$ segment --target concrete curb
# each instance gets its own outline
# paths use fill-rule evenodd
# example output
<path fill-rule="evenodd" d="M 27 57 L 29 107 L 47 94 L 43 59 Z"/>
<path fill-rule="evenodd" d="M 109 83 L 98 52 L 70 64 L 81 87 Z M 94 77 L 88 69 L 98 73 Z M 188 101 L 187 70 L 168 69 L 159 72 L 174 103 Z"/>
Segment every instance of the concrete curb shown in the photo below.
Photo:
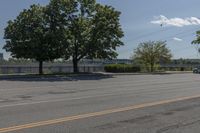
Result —
<path fill-rule="evenodd" d="M 65 74 L 58 75 L 60 74 L 56 75 L 39 75 L 23 74 L 19 75 L 15 74 L 7 75 L 0 75 L 0 80 L 13 79 L 43 79 L 47 78 L 45 79 L 52 78 L 67 78 L 67 77 L 71 78 L 76 77 L 93 76 L 115 76 L 132 75 L 159 75 L 176 74 L 188 74 L 193 72 L 164 72 L 148 73 L 114 73 L 98 72 L 100 73 L 96 73 L 80 74 L 82 73 L 78 74 L 69 74 L 63 75 Z"/>
<path fill-rule="evenodd" d="M 28 75 L 29 74 L 25 75 L 27 74 L 19 75 L 13 75 L 15 74 L 11 75 L 0 75 L 0 80 L 16 79 L 51 79 L 62 78 L 60 79 L 65 78 L 71 78 L 75 77 L 73 78 L 81 77 L 85 77 L 89 76 L 87 77 L 91 76 L 89 77 L 96 76 L 100 76 L 98 77 L 103 76 L 101 77 L 106 76 L 112 76 L 111 74 L 95 73 L 90 73 L 86 74 L 65 74 L 67 75 L 62 74 L 58 75 L 60 74 L 56 75 L 30 75 L 32 74 Z"/>
<path fill-rule="evenodd" d="M 113 75 L 120 75 L 118 76 L 123 75 L 161 75 L 174 74 L 190 74 L 191 73 L 192 75 L 192 72 L 190 71 L 186 72 L 163 72 L 149 73 L 144 73 L 146 72 L 142 73 L 106 73 L 104 74 Z"/>

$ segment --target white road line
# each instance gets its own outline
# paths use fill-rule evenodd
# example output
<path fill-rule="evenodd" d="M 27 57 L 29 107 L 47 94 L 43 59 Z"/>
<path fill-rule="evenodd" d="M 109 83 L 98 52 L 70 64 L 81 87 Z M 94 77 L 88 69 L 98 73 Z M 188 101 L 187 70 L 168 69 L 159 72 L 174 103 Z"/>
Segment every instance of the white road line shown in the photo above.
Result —
<path fill-rule="evenodd" d="M 92 98 L 101 97 L 112 96 L 117 95 L 115 94 L 104 94 L 102 95 L 88 96 L 75 98 L 65 99 L 49 100 L 45 101 L 46 100 L 42 101 L 33 102 L 23 103 L 12 104 L 4 105 L 0 106 L 0 108 L 11 107 L 20 106 L 31 105 L 44 103 L 59 102 L 65 101 L 78 100 Z M 120 94 L 116 94 L 118 95 L 120 95 Z"/>

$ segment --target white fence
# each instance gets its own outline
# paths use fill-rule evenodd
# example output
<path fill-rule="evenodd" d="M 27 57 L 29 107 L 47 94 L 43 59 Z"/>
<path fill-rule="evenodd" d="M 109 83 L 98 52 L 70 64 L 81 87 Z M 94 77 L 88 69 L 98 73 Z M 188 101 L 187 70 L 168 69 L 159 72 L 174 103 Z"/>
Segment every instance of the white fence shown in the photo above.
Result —
<path fill-rule="evenodd" d="M 8 66 L 0 66 L 0 74 L 12 74 L 17 73 L 15 74 L 20 73 L 18 74 L 23 73 L 34 73 L 32 74 L 38 73 L 38 69 L 39 70 L 38 66 L 26 66 L 28 65 L 24 66 L 14 65 L 10 65 Z M 65 65 L 67 66 L 63 65 L 57 66 L 54 65 L 50 66 L 44 66 L 43 69 L 44 73 L 69 73 L 73 72 L 73 66 Z M 85 66 L 81 65 L 83 66 L 79 66 L 79 72 L 103 72 L 104 70 L 104 66 L 102 65 L 83 65 Z"/>

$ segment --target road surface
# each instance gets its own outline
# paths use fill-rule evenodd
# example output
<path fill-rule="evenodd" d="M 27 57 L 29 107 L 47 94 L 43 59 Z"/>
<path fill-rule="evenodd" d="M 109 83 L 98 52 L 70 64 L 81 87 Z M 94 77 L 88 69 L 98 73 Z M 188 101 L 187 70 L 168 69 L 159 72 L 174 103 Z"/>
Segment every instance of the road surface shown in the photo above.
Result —
<path fill-rule="evenodd" d="M 164 74 L 162 75 L 131 75 L 109 76 L 95 76 L 67 77 L 32 79 L 8 79 L 0 81 L 0 133 L 8 132 L 15 133 L 123 133 L 189 133 L 200 133 L 200 75 L 190 74 Z"/>

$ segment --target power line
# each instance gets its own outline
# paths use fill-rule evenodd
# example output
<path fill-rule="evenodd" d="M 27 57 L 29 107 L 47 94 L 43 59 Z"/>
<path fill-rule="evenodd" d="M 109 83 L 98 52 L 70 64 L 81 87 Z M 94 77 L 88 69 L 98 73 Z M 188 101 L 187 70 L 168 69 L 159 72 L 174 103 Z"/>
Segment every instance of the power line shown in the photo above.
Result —
<path fill-rule="evenodd" d="M 178 35 L 185 34 L 185 33 L 188 34 L 188 32 L 195 30 L 197 28 L 192 28 L 194 29 L 190 29 L 182 32 L 177 33 L 172 36 L 172 35 L 166 38 L 165 36 L 165 39 L 161 39 L 164 40 L 168 41 L 167 40 L 169 41 L 167 42 L 172 41 L 172 38 Z M 143 35 L 145 36 L 139 36 L 135 38 L 134 37 L 134 41 L 140 38 L 144 38 L 153 34 L 154 33 L 156 33 L 166 31 L 171 29 L 172 28 L 167 28 L 169 29 L 156 31 Z M 127 48 L 127 49 L 119 51 L 120 53 L 124 53 L 131 50 L 129 49 L 131 48 Z M 191 36 L 191 33 L 190 34 Z"/>
<path fill-rule="evenodd" d="M 191 29 L 181 32 L 175 34 L 161 39 L 161 40 L 165 40 L 170 39 L 179 35 L 184 34 L 186 33 L 187 35 L 189 31 L 190 33 L 192 30 L 192 32 L 197 28 L 192 28 L 194 29 Z"/>
<path fill-rule="evenodd" d="M 172 28 L 171 27 L 169 28 L 165 29 L 167 28 L 159 30 L 148 33 L 141 35 L 135 37 L 130 40 L 125 41 L 128 42 L 129 42 L 138 40 L 142 38 L 143 38 L 157 34 L 165 31 L 171 30 Z"/>
<path fill-rule="evenodd" d="M 171 26 L 170 28 L 163 30 L 164 29 L 156 31 L 155 31 L 145 34 L 138 36 L 130 40 L 126 41 L 127 42 L 125 43 L 130 42 L 134 40 L 135 41 L 145 37 L 151 36 L 159 33 L 162 32 L 172 29 Z M 127 49 L 122 51 L 125 51 L 123 52 L 129 51 Z"/>

